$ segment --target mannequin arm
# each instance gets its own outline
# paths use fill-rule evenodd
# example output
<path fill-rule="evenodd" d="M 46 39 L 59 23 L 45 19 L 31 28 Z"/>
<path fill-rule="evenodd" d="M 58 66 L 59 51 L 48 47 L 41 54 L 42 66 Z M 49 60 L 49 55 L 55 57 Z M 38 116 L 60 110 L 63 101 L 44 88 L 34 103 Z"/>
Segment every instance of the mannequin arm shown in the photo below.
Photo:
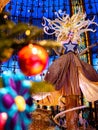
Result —
<path fill-rule="evenodd" d="M 81 52 L 80 51 L 79 56 L 82 56 L 84 54 L 90 49 L 98 45 L 98 43 L 96 43 L 94 44 L 90 46 L 89 46 Z"/>
<path fill-rule="evenodd" d="M 52 48 L 54 51 L 58 56 L 62 55 L 64 50 L 63 46 L 58 49 L 56 48 Z"/>

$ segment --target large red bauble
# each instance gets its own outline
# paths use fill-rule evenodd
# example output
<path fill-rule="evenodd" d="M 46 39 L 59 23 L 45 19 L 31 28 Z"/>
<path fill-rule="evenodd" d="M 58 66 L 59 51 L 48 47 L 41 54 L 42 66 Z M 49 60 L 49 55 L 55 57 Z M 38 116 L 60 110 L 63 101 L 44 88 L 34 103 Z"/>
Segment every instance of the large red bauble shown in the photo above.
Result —
<path fill-rule="evenodd" d="M 19 60 L 19 65 L 22 72 L 27 76 L 33 76 L 42 72 L 45 68 L 47 64 L 48 60 L 48 54 L 46 50 L 42 47 L 38 45 L 34 45 L 30 44 L 29 45 L 24 47 L 20 50 L 18 54 Z"/>

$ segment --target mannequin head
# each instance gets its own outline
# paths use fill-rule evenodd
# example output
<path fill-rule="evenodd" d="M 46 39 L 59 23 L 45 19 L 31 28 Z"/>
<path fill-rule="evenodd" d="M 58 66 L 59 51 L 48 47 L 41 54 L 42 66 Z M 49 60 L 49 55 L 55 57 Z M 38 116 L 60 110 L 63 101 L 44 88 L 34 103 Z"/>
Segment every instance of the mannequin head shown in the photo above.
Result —
<path fill-rule="evenodd" d="M 71 40 L 74 36 L 74 32 L 73 31 L 69 31 L 68 35 L 68 39 L 70 39 Z"/>

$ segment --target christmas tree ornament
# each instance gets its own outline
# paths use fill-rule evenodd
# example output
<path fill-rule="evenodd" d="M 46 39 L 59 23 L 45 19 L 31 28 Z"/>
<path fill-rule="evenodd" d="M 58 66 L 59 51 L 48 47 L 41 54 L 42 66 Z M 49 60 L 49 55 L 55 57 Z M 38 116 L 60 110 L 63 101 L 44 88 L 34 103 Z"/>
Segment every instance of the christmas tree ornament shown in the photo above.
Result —
<path fill-rule="evenodd" d="M 4 128 L 6 123 L 7 117 L 8 119 L 7 113 L 3 112 L 1 113 L 0 114 L 0 130 L 4 130 Z"/>
<path fill-rule="evenodd" d="M 38 45 L 34 45 L 30 44 L 29 45 L 24 47 L 19 51 L 18 56 L 19 65 L 22 72 L 27 76 L 33 76 L 40 73 L 44 70 L 47 65 L 48 61 L 48 54 L 46 50 L 42 47 Z"/>
<path fill-rule="evenodd" d="M 8 118 L 5 125 L 5 129 L 3 130 L 27 130 L 28 125 L 30 124 L 32 120 L 31 119 L 30 112 L 34 111 L 36 108 L 35 104 L 33 103 L 32 98 L 29 92 L 30 91 L 31 83 L 30 81 L 26 80 L 25 81 L 25 76 L 21 73 L 13 74 L 13 73 L 9 71 L 5 71 L 2 75 L 3 84 L 3 88 L 0 89 L 0 112 L 6 112 L 8 116 Z"/>

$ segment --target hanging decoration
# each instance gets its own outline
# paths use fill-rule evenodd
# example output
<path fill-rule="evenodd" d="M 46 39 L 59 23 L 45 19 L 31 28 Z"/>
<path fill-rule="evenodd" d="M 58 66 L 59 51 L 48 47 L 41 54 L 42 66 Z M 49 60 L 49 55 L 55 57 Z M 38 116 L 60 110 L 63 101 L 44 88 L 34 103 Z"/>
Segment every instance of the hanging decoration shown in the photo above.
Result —
<path fill-rule="evenodd" d="M 18 56 L 19 65 L 21 70 L 25 75 L 30 76 L 38 74 L 42 72 L 45 68 L 48 62 L 48 55 L 46 50 L 42 47 L 38 45 L 29 44 L 29 45 L 24 47 L 19 51 Z"/>
<path fill-rule="evenodd" d="M 3 88 L 0 89 L 0 112 L 4 112 L 7 113 L 8 117 L 8 118 L 5 125 L 5 130 L 27 130 L 27 128 L 31 121 L 30 114 L 30 112 L 34 111 L 36 108 L 35 104 L 33 104 L 32 97 L 30 95 L 29 91 L 31 86 L 31 82 L 27 80 L 25 80 L 25 76 L 21 73 L 14 74 L 8 71 L 7 72 L 5 71 L 3 75 L 2 73 Z"/>

